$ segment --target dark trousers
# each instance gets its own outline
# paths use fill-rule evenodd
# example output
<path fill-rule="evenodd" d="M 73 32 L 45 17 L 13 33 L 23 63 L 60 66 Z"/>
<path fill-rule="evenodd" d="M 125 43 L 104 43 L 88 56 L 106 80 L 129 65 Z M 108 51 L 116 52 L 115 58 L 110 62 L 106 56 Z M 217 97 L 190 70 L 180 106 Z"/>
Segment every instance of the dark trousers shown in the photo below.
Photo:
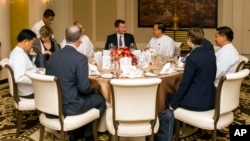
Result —
<path fill-rule="evenodd" d="M 168 110 L 166 110 L 162 112 L 158 115 L 160 124 L 159 130 L 158 131 L 156 135 L 155 133 L 155 141 L 171 141 L 173 140 L 174 128 L 174 115 L 173 111 L 171 111 L 167 109 Z"/>
<path fill-rule="evenodd" d="M 94 93 L 92 94 L 86 95 L 81 97 L 83 101 L 82 102 L 82 103 L 77 104 L 78 106 L 79 107 L 75 108 L 72 106 L 71 108 L 69 104 L 66 110 L 65 109 L 66 114 L 64 115 L 75 115 L 83 113 L 87 111 L 92 108 L 96 108 L 99 109 L 100 113 L 100 118 L 104 112 L 106 108 L 106 104 L 105 100 L 101 94 Z M 71 132 L 75 139 L 86 138 L 92 137 L 92 123 L 90 123 L 86 125 Z M 76 110 L 77 109 L 79 110 Z"/>

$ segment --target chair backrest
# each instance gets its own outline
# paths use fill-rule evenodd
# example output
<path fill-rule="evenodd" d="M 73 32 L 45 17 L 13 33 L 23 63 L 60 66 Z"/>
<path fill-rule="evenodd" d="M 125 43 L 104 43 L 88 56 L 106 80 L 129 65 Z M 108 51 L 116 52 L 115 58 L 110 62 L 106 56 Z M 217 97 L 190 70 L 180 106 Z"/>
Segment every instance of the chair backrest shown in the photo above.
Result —
<path fill-rule="evenodd" d="M 34 88 L 35 106 L 37 110 L 41 111 L 41 112 L 57 116 L 59 116 L 63 115 L 62 108 L 62 102 L 61 87 L 59 81 L 59 79 L 55 76 L 46 75 L 37 73 L 36 72 L 26 71 L 25 74 L 32 80 L 32 84 Z"/>
<path fill-rule="evenodd" d="M 249 60 L 246 56 L 240 55 L 239 56 L 239 62 L 237 67 L 235 71 L 236 72 L 237 72 L 243 69 L 245 65 L 246 64 L 247 64 Z"/>
<path fill-rule="evenodd" d="M 161 82 L 161 79 L 157 78 L 152 78 L 148 79 L 114 79 L 110 81 L 110 83 L 112 91 L 112 100 L 113 116 L 113 120 L 118 121 L 134 121 L 151 120 L 155 120 L 157 117 L 157 111 L 156 107 L 157 95 L 158 87 Z"/>
<path fill-rule="evenodd" d="M 214 45 L 213 47 L 215 52 L 218 52 L 216 51 L 220 50 L 221 47 Z"/>
<path fill-rule="evenodd" d="M 184 43 L 180 42 L 176 42 L 175 40 L 175 51 L 174 56 L 180 56 L 181 54 L 181 47 L 182 47 Z"/>
<path fill-rule="evenodd" d="M 18 104 L 20 100 L 18 93 L 16 81 L 15 83 L 14 73 L 13 70 L 9 64 L 5 64 L 4 66 L 6 69 L 7 75 L 9 86 L 9 90 L 10 94 L 14 97 L 15 104 L 19 105 Z"/>
<path fill-rule="evenodd" d="M 238 72 L 227 74 L 220 79 L 219 84 L 217 90 L 216 98 L 215 113 L 214 119 L 216 120 L 216 119 L 218 120 L 220 115 L 224 114 L 228 112 L 231 112 L 238 107 L 239 103 L 240 90 L 243 79 L 249 75 L 249 69 L 244 69 Z"/>

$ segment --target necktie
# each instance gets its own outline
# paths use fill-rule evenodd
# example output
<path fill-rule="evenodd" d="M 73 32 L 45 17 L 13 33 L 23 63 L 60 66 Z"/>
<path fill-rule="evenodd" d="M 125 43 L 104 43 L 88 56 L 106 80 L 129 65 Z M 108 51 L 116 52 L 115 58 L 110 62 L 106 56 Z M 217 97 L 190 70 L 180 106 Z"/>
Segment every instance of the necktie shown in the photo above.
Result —
<path fill-rule="evenodd" d="M 119 39 L 119 47 L 123 46 L 122 45 L 122 36 L 120 36 Z"/>

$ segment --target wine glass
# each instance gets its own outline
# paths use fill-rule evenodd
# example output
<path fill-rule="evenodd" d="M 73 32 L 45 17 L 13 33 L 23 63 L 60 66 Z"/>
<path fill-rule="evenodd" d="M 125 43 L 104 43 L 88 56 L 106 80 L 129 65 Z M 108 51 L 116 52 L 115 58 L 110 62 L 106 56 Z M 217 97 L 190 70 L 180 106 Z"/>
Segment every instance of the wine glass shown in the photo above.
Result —
<path fill-rule="evenodd" d="M 114 48 L 114 45 L 115 44 L 111 43 L 109 45 L 109 49 L 111 52 Z"/>
<path fill-rule="evenodd" d="M 130 43 L 130 48 L 131 52 L 135 52 L 134 51 L 136 48 L 134 43 Z"/>

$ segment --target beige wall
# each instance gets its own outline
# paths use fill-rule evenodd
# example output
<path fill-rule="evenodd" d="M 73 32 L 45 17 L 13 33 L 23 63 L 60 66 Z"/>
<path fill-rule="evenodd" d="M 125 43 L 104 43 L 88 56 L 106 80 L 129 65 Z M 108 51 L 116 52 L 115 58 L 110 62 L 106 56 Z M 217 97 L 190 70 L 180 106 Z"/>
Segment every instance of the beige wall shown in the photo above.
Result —
<path fill-rule="evenodd" d="M 46 5 L 46 0 L 30 0 L 29 3 L 29 28 L 37 21 L 41 19 L 43 12 L 45 8 L 50 8 L 54 10 L 56 14 L 53 26 L 52 27 L 54 31 L 55 37 L 59 42 L 64 38 L 64 32 L 66 27 L 71 24 L 76 20 L 80 21 L 84 23 L 86 27 L 86 33 L 90 38 L 96 48 L 100 48 L 102 49 L 105 43 L 107 35 L 115 32 L 114 26 L 113 24 L 114 20 L 120 18 L 126 20 L 127 28 L 127 32 L 134 34 L 137 45 L 141 48 L 144 48 L 152 35 L 152 28 L 137 28 L 137 0 L 53 0 L 53 3 L 50 5 Z M 250 33 L 249 31 L 250 21 L 247 14 L 250 7 L 249 0 L 218 0 L 218 26 L 226 25 L 230 27 L 234 30 L 235 36 L 234 43 L 239 52 L 243 54 L 250 54 L 250 50 L 247 45 L 250 43 L 249 39 Z M 214 37 L 215 29 L 205 29 L 204 28 L 207 40 L 208 38 L 214 44 Z M 1 28 L 6 28 L 5 24 L 0 24 Z M 15 25 L 17 23 L 11 23 L 11 26 Z M 7 48 L 11 48 L 10 46 L 6 46 Z M 7 10 L 4 11 L 8 14 Z M 17 5 L 20 7 L 23 5 Z"/>
<path fill-rule="evenodd" d="M 75 0 L 73 7 L 74 20 L 80 19 L 84 22 L 87 29 L 87 33 L 94 44 L 96 48 L 103 48 L 107 35 L 114 32 L 114 28 L 113 23 L 115 19 L 120 18 L 126 20 L 127 24 L 127 32 L 134 34 L 137 45 L 141 48 L 144 48 L 152 35 L 152 28 L 138 28 L 137 15 L 138 17 L 137 10 L 137 1 L 133 0 L 104 0 L 100 1 L 96 0 L 85 0 L 83 1 L 79 0 Z M 241 19 L 240 15 L 242 14 L 242 2 L 235 0 L 218 0 L 218 26 L 226 25 L 232 28 L 235 33 L 235 37 L 240 37 L 241 29 L 236 25 L 240 25 Z M 214 37 L 215 29 L 208 28 L 210 29 L 204 29 L 206 37 L 209 40 L 214 44 Z M 241 42 L 240 38 L 235 38 L 234 42 L 240 53 L 242 49 L 239 47 Z M 120 5 L 126 5 L 122 8 L 120 8 Z"/>
<path fill-rule="evenodd" d="M 0 34 L 0 40 L 1 44 L 0 53 L 0 59 L 7 58 L 9 55 L 10 50 L 11 46 L 10 40 L 11 42 L 10 35 L 10 23 L 9 8 L 9 4 L 4 0 L 0 0 L 0 18 L 1 16 L 0 29 L 1 33 Z"/>

